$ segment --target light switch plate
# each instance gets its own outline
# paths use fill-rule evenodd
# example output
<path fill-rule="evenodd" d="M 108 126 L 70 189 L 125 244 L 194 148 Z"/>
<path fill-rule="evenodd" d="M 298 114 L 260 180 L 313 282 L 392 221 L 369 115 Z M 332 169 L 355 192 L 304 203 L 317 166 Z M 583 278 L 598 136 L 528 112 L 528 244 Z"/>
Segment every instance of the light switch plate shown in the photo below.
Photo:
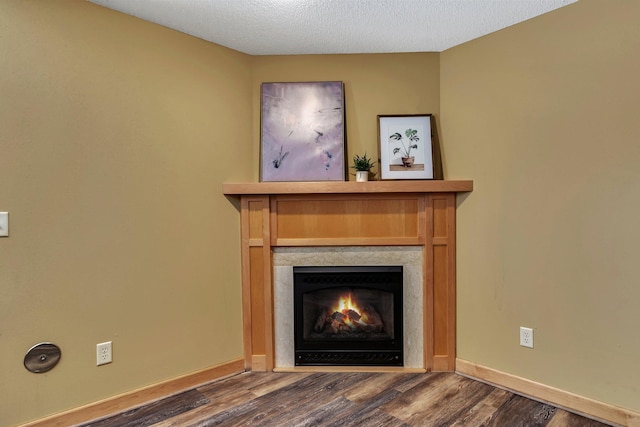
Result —
<path fill-rule="evenodd" d="M 9 235 L 9 216 L 8 212 L 0 212 L 0 237 L 8 237 Z"/>

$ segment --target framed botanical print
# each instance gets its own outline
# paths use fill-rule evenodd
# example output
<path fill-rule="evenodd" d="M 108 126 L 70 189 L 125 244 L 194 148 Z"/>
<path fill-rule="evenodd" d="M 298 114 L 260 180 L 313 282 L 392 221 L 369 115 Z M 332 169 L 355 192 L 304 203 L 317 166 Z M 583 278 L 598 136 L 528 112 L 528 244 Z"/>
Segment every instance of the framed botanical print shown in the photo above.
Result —
<path fill-rule="evenodd" d="M 434 150 L 439 157 L 439 151 L 434 149 L 432 138 L 432 114 L 423 114 L 421 115 L 378 115 L 378 121 L 380 162 L 379 167 L 380 179 L 384 180 L 403 179 L 434 179 Z"/>

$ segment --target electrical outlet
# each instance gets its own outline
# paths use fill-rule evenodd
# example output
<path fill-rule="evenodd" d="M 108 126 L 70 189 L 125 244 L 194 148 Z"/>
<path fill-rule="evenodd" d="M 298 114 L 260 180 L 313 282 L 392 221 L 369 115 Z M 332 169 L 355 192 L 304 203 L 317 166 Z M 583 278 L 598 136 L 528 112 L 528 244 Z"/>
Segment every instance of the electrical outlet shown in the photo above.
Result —
<path fill-rule="evenodd" d="M 97 362 L 97 366 L 107 364 L 112 362 L 112 341 L 107 341 L 109 342 L 100 343 L 96 345 Z"/>
<path fill-rule="evenodd" d="M 534 340 L 533 329 L 525 327 L 520 327 L 520 345 L 524 347 L 533 348 L 534 346 Z"/>
<path fill-rule="evenodd" d="M 9 216 L 8 212 L 0 212 L 0 237 L 8 237 L 9 235 Z"/>

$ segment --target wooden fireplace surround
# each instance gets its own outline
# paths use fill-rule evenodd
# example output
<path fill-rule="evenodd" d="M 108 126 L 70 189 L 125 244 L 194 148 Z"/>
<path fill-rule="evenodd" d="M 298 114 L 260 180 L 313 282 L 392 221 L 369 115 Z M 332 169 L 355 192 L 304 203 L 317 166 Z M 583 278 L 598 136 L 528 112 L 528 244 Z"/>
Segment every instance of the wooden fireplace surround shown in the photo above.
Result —
<path fill-rule="evenodd" d="M 454 371 L 456 351 L 456 304 L 455 223 L 456 193 L 473 191 L 473 181 L 434 181 L 375 181 L 363 183 L 349 182 L 237 183 L 223 183 L 223 194 L 240 198 L 242 267 L 243 331 L 245 368 L 256 371 L 269 371 L 274 369 L 274 318 L 272 249 L 276 247 L 373 246 L 423 246 L 424 326 L 424 365 L 427 371 Z"/>

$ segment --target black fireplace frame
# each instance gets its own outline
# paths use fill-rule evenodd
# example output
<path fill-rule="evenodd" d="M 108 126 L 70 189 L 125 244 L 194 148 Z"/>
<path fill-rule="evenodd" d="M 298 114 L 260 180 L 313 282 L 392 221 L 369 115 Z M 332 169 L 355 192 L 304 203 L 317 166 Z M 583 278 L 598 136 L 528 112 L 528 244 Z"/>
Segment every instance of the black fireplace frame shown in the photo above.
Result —
<path fill-rule="evenodd" d="M 403 266 L 293 266 L 294 282 L 294 358 L 296 366 L 404 366 L 403 341 Z M 393 295 L 393 333 L 391 339 L 356 340 L 312 341 L 304 338 L 303 323 L 303 298 L 306 293 L 333 288 L 359 288 L 383 291 Z M 325 275 L 326 279 L 318 279 L 319 275 Z"/>

